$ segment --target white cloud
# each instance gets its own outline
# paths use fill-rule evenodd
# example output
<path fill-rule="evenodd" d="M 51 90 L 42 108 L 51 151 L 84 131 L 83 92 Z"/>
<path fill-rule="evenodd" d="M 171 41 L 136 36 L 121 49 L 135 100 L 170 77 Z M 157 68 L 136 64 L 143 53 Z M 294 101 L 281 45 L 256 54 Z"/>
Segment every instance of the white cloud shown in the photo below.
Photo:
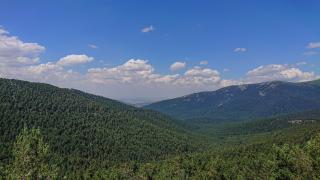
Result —
<path fill-rule="evenodd" d="M 66 59 L 60 62 L 54 62 L 40 63 L 40 55 L 46 48 L 36 43 L 26 43 L 21 40 L 15 36 L 10 36 L 9 32 L 0 27 L 0 77 L 9 78 L 19 79 L 31 81 L 42 82 L 48 83 L 56 85 L 63 87 L 76 87 L 77 83 L 82 82 L 84 76 L 76 72 L 64 69 L 63 64 L 68 64 L 79 63 L 86 60 L 90 61 L 93 59 L 85 55 L 80 56 L 82 57 L 87 57 L 79 61 L 72 61 L 68 55 L 69 60 Z"/>
<path fill-rule="evenodd" d="M 141 30 L 142 31 L 140 32 L 147 33 L 154 31 L 156 29 L 151 25 L 147 27 L 145 27 Z"/>
<path fill-rule="evenodd" d="M 185 68 L 186 67 L 186 63 L 184 62 L 177 62 L 173 63 L 170 67 L 170 70 L 173 71 L 177 71 Z"/>
<path fill-rule="evenodd" d="M 51 71 L 60 71 L 64 69 L 60 66 L 54 63 L 50 62 L 48 62 L 48 63 L 36 65 L 37 66 L 31 66 L 27 69 L 32 73 L 39 74 L 43 73 L 47 73 Z"/>
<path fill-rule="evenodd" d="M 216 70 L 211 69 L 207 68 L 203 68 L 196 66 L 191 69 L 187 70 L 184 74 L 184 76 L 180 77 L 177 82 L 177 84 L 184 85 L 194 85 L 199 86 L 214 85 L 218 85 L 220 82 L 221 78 L 219 72 Z"/>
<path fill-rule="evenodd" d="M 3 26 L 0 26 L 0 35 L 4 34 L 8 34 L 10 33 L 1 27 Z"/>
<path fill-rule="evenodd" d="M 96 45 L 92 44 L 88 44 L 88 48 L 89 47 L 93 49 L 97 49 L 99 47 Z"/>
<path fill-rule="evenodd" d="M 320 48 L 320 42 L 310 42 L 307 47 L 307 48 L 311 49 Z"/>
<path fill-rule="evenodd" d="M 208 61 L 204 60 L 202 62 L 201 60 L 199 64 L 202 65 L 207 65 L 208 63 Z"/>
<path fill-rule="evenodd" d="M 147 60 L 143 60 L 137 59 L 138 60 L 131 59 L 122 65 L 117 66 L 112 68 L 92 68 L 88 70 L 88 74 L 87 74 L 93 82 L 106 83 L 112 82 L 127 83 L 132 83 L 145 82 L 149 76 L 153 73 L 154 69 L 153 68 L 148 62 Z"/>
<path fill-rule="evenodd" d="M 299 61 L 301 62 L 297 62 L 296 65 L 298 66 L 302 66 L 307 64 L 307 62 L 303 61 Z"/>
<path fill-rule="evenodd" d="M 235 48 L 234 51 L 235 52 L 246 52 L 248 50 L 245 48 L 237 47 L 239 48 Z"/>
<path fill-rule="evenodd" d="M 0 28 L 0 77 L 20 79 L 31 81 L 42 82 L 48 83 L 62 87 L 71 87 L 112 98 L 145 97 L 165 97 L 169 98 L 200 91 L 214 90 L 226 86 L 244 83 L 251 83 L 275 80 L 294 81 L 305 81 L 315 79 L 319 77 L 313 72 L 303 71 L 297 67 L 306 63 L 300 62 L 294 65 L 276 64 L 264 65 L 251 70 L 245 75 L 236 79 L 224 79 L 216 69 L 200 67 L 196 66 L 180 74 L 162 74 L 156 73 L 155 69 L 147 60 L 137 59 L 131 59 L 122 64 L 116 66 L 101 67 L 88 69 L 85 73 L 80 73 L 75 69 L 68 69 L 73 65 L 91 62 L 94 59 L 84 54 L 80 55 L 72 54 L 64 57 L 59 60 L 48 62 L 40 62 L 39 56 L 46 48 L 36 43 L 25 43 L 15 36 L 10 36 L 8 32 Z M 173 70 L 186 67 L 185 62 L 176 62 Z"/>
<path fill-rule="evenodd" d="M 74 65 L 87 63 L 92 61 L 95 59 L 92 57 L 88 57 L 88 56 L 84 54 L 80 55 L 73 54 L 69 55 L 68 55 L 60 59 L 57 63 L 58 65 L 65 66 L 69 66 Z"/>
<path fill-rule="evenodd" d="M 39 62 L 39 56 L 45 49 L 44 47 L 36 43 L 26 43 L 22 41 L 17 37 L 13 36 L 9 36 L 9 32 L 1 28 L 0 29 L 0 64 L 8 66 L 9 65 L 13 66 L 16 65 L 21 65 L 34 64 Z"/>
<path fill-rule="evenodd" d="M 318 54 L 318 52 L 314 51 L 308 51 L 303 54 L 307 56 L 312 56 Z"/>
<path fill-rule="evenodd" d="M 260 66 L 252 70 L 251 70 L 246 74 L 245 81 L 251 83 L 269 81 L 277 80 L 286 81 L 299 81 L 297 82 L 304 81 L 313 80 L 319 77 L 313 72 L 304 72 L 298 68 L 292 67 L 288 65 L 276 64 L 271 64 L 264 66 Z"/>
<path fill-rule="evenodd" d="M 164 75 L 156 74 L 153 67 L 145 60 L 136 59 L 138 60 L 131 59 L 124 64 L 111 68 L 97 68 L 89 69 L 87 75 L 93 82 L 105 84 L 106 83 L 120 83 L 143 84 L 148 84 L 150 85 L 155 84 L 162 83 L 173 86 L 179 85 L 186 86 L 191 85 L 202 86 L 207 85 L 211 83 L 219 83 L 220 79 L 221 79 L 218 71 L 211 69 L 207 68 L 195 67 L 186 71 L 183 75 L 176 74 L 172 75 Z"/>
<path fill-rule="evenodd" d="M 183 75 L 175 74 L 157 74 L 152 66 L 148 62 L 147 60 L 131 59 L 121 65 L 110 68 L 95 68 L 89 69 L 86 75 L 86 79 L 100 87 L 106 86 L 107 87 L 118 87 L 118 94 L 120 90 L 124 94 L 133 96 L 138 94 L 142 97 L 147 96 L 172 97 L 203 90 L 212 90 L 221 87 L 229 81 L 221 79 L 218 71 L 208 68 L 194 67 L 188 70 Z"/>

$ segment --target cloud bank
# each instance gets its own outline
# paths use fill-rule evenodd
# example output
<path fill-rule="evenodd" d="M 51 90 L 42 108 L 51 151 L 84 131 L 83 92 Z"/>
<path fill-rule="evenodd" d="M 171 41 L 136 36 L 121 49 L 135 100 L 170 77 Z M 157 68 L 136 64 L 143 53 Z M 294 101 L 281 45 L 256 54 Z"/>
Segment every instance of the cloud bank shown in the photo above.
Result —
<path fill-rule="evenodd" d="M 312 80 L 319 77 L 313 72 L 304 72 L 295 65 L 279 64 L 273 64 L 261 66 L 248 71 L 244 76 L 237 79 L 227 79 L 223 78 L 218 70 L 211 68 L 196 66 L 186 69 L 186 62 L 175 62 L 170 67 L 172 73 L 164 74 L 156 73 L 156 69 L 148 60 L 142 59 L 130 59 L 123 63 L 112 67 L 103 67 L 89 68 L 81 73 L 74 70 L 76 66 L 94 61 L 94 58 L 84 54 L 71 54 L 54 61 L 44 62 L 40 59 L 40 55 L 45 51 L 45 47 L 36 43 L 30 43 L 24 42 L 15 36 L 11 36 L 6 30 L 0 28 L 0 77 L 7 78 L 12 78 L 38 82 L 48 83 L 62 87 L 75 88 L 97 94 L 116 99 L 125 98 L 151 97 L 156 98 L 170 98 L 199 91 L 204 91 L 213 90 L 230 85 L 246 83 L 252 83 L 275 80 L 293 81 L 295 82 Z M 180 73 L 174 73 L 176 70 L 187 69 Z M 207 64 L 206 61 L 200 64 Z"/>

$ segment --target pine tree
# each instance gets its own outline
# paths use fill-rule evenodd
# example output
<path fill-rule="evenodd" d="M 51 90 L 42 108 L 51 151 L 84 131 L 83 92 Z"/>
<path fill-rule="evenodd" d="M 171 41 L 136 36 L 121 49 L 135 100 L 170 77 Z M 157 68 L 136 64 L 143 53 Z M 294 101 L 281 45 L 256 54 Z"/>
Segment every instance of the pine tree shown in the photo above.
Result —
<path fill-rule="evenodd" d="M 319 134 L 315 136 L 315 137 L 308 141 L 306 147 L 307 151 L 313 160 L 313 167 L 315 171 L 317 178 L 320 178 L 320 134 Z"/>
<path fill-rule="evenodd" d="M 58 170 L 55 165 L 49 165 L 49 145 L 45 143 L 39 129 L 34 129 L 29 130 L 25 127 L 17 137 L 13 147 L 13 156 L 14 158 L 8 168 L 8 175 L 10 179 L 53 179 L 57 177 L 57 172 Z"/>

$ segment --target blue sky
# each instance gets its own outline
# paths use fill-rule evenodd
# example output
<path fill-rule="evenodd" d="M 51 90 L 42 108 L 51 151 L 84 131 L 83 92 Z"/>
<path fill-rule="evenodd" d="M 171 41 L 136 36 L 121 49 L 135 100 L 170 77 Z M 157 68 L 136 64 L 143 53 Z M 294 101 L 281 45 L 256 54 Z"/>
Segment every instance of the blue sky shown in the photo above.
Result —
<path fill-rule="evenodd" d="M 44 48 L 41 52 L 32 52 L 20 55 L 39 59 L 33 64 L 28 63 L 27 68 L 38 66 L 42 68 L 49 65 L 62 71 L 79 73 L 77 79 L 62 79 L 52 78 L 48 72 L 40 71 L 44 74 L 27 74 L 9 73 L 5 71 L 0 72 L 4 77 L 46 82 L 64 87 L 72 87 L 118 99 L 127 98 L 167 98 L 204 90 L 213 90 L 230 84 L 249 83 L 270 80 L 304 81 L 318 78 L 319 71 L 320 33 L 320 1 L 277 0 L 263 1 L 253 0 L 243 1 L 237 0 L 163 1 L 143 1 L 139 0 L 131 1 L 99 1 L 95 0 L 87 1 L 55 1 L 31 0 L 27 1 L 3 0 L 0 7 L 0 24 L 7 33 L 2 35 L 8 38 L 16 36 L 18 40 L 24 43 L 35 43 Z M 69 55 L 85 55 L 83 61 L 62 67 L 55 67 L 60 59 Z M 100 69 L 99 74 L 87 76 L 90 69 Z M 8 57 L 8 48 L 0 51 L 0 59 L 3 52 L 3 59 Z M 166 81 L 167 75 L 179 75 L 170 79 L 164 85 L 158 82 Z M 120 92 L 117 88 L 124 89 L 132 88 L 140 93 L 129 91 Z M 124 64 L 132 59 L 128 67 L 133 65 L 137 68 L 123 68 Z M 8 62 L 2 62 L 2 69 L 8 69 Z M 175 69 L 169 68 L 174 62 L 180 62 Z M 144 68 L 145 72 L 139 73 L 139 68 Z M 116 75 L 109 73 L 118 70 Z M 139 82 L 153 81 L 147 84 Z M 203 74 L 208 79 L 201 79 Z M 159 85 L 163 88 L 158 93 Z M 113 87 L 112 91 L 104 91 Z M 10 46 L 10 52 L 15 53 Z M 158 79 L 154 80 L 154 73 Z M 36 76 L 47 77 L 42 79 Z M 68 59 L 79 57 L 72 56 Z M 59 72 L 62 77 L 64 72 Z M 131 74 L 132 70 L 136 72 Z"/>

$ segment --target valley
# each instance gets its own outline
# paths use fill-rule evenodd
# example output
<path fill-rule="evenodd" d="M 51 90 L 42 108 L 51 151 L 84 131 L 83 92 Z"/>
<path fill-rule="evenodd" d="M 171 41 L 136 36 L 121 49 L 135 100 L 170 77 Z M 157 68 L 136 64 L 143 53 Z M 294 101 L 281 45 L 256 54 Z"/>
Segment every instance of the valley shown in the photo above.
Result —
<path fill-rule="evenodd" d="M 214 0 L 151 0 L 92 0 L 67 1 L 63 0 L 0 0 L 0 180 L 320 180 L 320 0 L 270 0 L 266 1 Z"/>
<path fill-rule="evenodd" d="M 208 103 L 215 103 L 217 97 L 205 97 L 205 95 L 231 91 L 228 87 L 211 93 L 207 92 L 180 98 L 149 105 L 147 109 L 130 106 L 114 100 L 72 89 L 65 89 L 46 84 L 6 79 L 0 79 L 0 127 L 1 135 L 0 164 L 1 176 L 5 177 L 13 174 L 12 163 L 15 158 L 16 139 L 24 131 L 26 137 L 31 136 L 28 132 L 34 129 L 38 131 L 50 148 L 46 162 L 57 167 L 54 177 L 59 179 L 63 177 L 67 179 L 159 179 L 205 179 L 209 178 L 226 179 L 235 179 L 263 177 L 272 177 L 279 179 L 288 177 L 311 178 L 319 177 L 317 159 L 313 159 L 319 151 L 320 113 L 317 102 L 317 97 L 310 99 L 304 91 L 311 92 L 316 96 L 320 88 L 315 82 L 309 82 L 296 84 L 275 82 L 280 89 L 270 91 L 267 95 L 269 104 L 281 104 L 282 111 L 272 108 L 276 111 L 268 116 L 258 109 L 260 105 L 251 106 L 252 111 L 260 113 L 235 119 L 226 120 L 232 116 L 231 109 L 220 111 L 220 117 L 227 113 L 225 118 L 215 119 L 213 115 L 207 118 L 211 112 L 203 113 L 207 116 L 198 116 L 189 110 L 184 99 L 194 98 L 199 103 L 199 107 L 212 107 Z M 239 102 L 238 106 L 233 102 L 231 107 L 236 108 L 243 104 L 244 99 L 242 94 L 236 96 L 234 100 L 224 93 L 218 99 L 225 102 L 230 101 Z M 182 107 L 177 110 L 172 109 L 168 114 L 155 111 L 161 107 L 170 106 L 171 101 L 175 104 L 180 103 Z M 248 87 L 251 93 L 258 87 L 259 91 L 275 87 L 272 81 L 267 86 L 259 84 Z M 246 100 L 246 111 L 250 109 L 249 104 L 263 100 L 256 99 L 259 95 L 250 100 Z M 192 114 L 193 120 L 181 118 L 181 113 Z M 283 90 L 289 85 L 291 89 L 296 87 L 295 94 L 287 94 L 288 90 Z M 237 87 L 229 87 L 234 91 L 240 93 L 244 91 Z M 315 143 L 314 149 L 310 150 L 310 144 Z M 290 155 L 290 159 L 282 159 L 285 155 Z M 289 163 L 285 168 L 281 163 Z M 291 105 L 295 101 L 300 105 Z M 264 108 L 263 112 L 271 111 Z M 272 99 L 275 93 L 277 98 Z M 279 98 L 279 95 L 287 97 Z M 177 115 L 171 113 L 177 111 Z M 294 96 L 294 101 L 290 97 Z"/>

